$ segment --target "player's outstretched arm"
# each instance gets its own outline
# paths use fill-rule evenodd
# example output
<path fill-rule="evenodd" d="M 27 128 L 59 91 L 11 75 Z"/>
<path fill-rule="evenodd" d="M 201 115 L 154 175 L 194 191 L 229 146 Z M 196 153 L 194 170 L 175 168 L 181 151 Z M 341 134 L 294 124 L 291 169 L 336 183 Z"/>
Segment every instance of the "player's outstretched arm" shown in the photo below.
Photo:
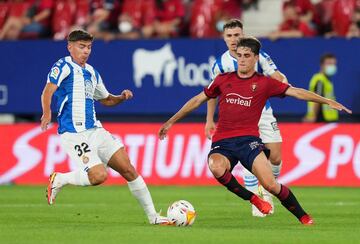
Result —
<path fill-rule="evenodd" d="M 205 134 L 208 139 L 211 139 L 212 135 L 216 128 L 216 126 L 214 121 L 214 117 L 216 105 L 216 99 L 209 99 L 207 103 L 207 112 L 205 130 Z"/>
<path fill-rule="evenodd" d="M 333 100 L 326 98 L 314 93 L 301 88 L 291 87 L 289 87 L 285 93 L 285 95 L 294 97 L 298 99 L 314 102 L 324 104 L 328 104 L 331 108 L 336 109 L 340 111 L 344 110 L 348 113 L 352 113 L 353 112 L 341 104 Z"/>
<path fill-rule="evenodd" d="M 270 77 L 279 81 L 283 83 L 288 83 L 287 77 L 284 74 L 277 70 L 278 71 L 275 71 L 272 75 L 271 73 Z"/>
<path fill-rule="evenodd" d="M 56 84 L 52 83 L 48 82 L 50 83 L 47 83 L 43 90 L 41 97 L 42 111 L 43 111 L 41 119 L 41 128 L 42 130 L 46 130 L 48 125 L 51 121 L 51 103 L 52 97 L 54 93 L 57 89 L 58 87 Z"/>
<path fill-rule="evenodd" d="M 121 94 L 119 95 L 108 94 L 110 95 L 106 98 L 99 100 L 100 103 L 106 106 L 114 106 L 119 104 L 123 102 L 124 101 L 131 99 L 133 96 L 133 95 L 132 91 L 128 90 L 123 90 Z"/>
<path fill-rule="evenodd" d="M 185 105 L 174 115 L 167 121 L 162 125 L 158 133 L 158 135 L 161 140 L 165 138 L 168 131 L 174 123 L 183 118 L 192 111 L 199 107 L 200 105 L 209 99 L 205 94 L 206 93 L 202 92 L 197 95 L 193 97 L 185 103 Z"/>

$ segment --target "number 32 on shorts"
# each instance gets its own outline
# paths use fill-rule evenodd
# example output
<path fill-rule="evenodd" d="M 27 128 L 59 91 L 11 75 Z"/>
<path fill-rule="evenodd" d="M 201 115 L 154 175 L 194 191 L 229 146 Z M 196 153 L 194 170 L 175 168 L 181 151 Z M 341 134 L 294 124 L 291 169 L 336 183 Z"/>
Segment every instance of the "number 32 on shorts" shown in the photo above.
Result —
<path fill-rule="evenodd" d="M 77 155 L 80 157 L 84 154 L 91 151 L 89 148 L 88 144 L 84 142 L 79 145 L 75 145 L 74 148 L 77 152 Z"/>

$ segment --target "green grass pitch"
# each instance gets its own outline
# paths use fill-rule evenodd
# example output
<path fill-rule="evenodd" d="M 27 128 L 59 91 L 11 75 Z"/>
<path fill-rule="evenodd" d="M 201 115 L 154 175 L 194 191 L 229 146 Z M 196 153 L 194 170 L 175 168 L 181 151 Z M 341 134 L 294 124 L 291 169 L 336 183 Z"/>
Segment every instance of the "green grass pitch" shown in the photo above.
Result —
<path fill-rule="evenodd" d="M 142 210 L 125 186 L 70 187 L 66 187 L 59 193 L 55 205 L 48 206 L 45 197 L 45 187 L 35 186 L 0 186 L 0 243 L 52 243 L 84 243 L 88 244 L 97 243 L 114 243 L 118 244 L 129 243 L 235 243 L 360 243 L 360 188 L 306 188 L 292 187 L 293 191 L 304 207 L 314 218 L 316 224 L 312 226 L 303 226 L 275 200 L 275 215 L 264 218 L 255 218 L 250 215 L 250 204 L 236 197 L 221 186 L 207 187 L 171 187 L 149 186 L 157 209 L 162 209 L 165 213 L 169 204 L 176 200 L 184 199 L 190 201 L 194 206 L 197 212 L 197 219 L 192 227 L 150 226 Z"/>

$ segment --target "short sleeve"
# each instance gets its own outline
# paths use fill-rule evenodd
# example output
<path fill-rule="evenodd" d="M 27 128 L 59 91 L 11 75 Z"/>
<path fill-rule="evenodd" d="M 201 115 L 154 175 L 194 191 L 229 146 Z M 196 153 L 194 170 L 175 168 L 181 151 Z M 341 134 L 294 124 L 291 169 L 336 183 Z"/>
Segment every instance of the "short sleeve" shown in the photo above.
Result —
<path fill-rule="evenodd" d="M 204 92 L 207 97 L 211 98 L 215 98 L 220 95 L 220 91 L 219 86 L 221 78 L 221 76 L 217 76 L 208 86 L 204 88 Z"/>
<path fill-rule="evenodd" d="M 264 77 L 267 79 L 267 86 L 268 96 L 271 97 L 285 97 L 285 94 L 286 90 L 291 86 L 289 84 L 281 82 L 277 80 L 268 77 Z"/>
<path fill-rule="evenodd" d="M 98 73 L 96 73 L 96 77 L 98 82 L 95 88 L 94 97 L 92 97 L 96 100 L 99 100 L 104 99 L 108 97 L 110 93 L 109 93 L 104 84 L 101 77 Z"/>
<path fill-rule="evenodd" d="M 270 76 L 278 70 L 277 67 L 271 58 L 268 54 L 261 50 L 260 49 L 259 59 L 259 63 L 262 70 L 263 70 L 263 74 L 266 76 Z"/>
<path fill-rule="evenodd" d="M 218 75 L 222 73 L 219 66 L 218 61 L 219 60 L 216 60 L 213 65 L 211 69 L 211 81 L 213 81 Z"/>
<path fill-rule="evenodd" d="M 52 83 L 58 86 L 58 87 L 60 86 L 62 81 L 70 74 L 70 69 L 65 60 L 61 59 L 55 63 L 52 67 L 50 71 L 47 76 L 47 83 Z"/>

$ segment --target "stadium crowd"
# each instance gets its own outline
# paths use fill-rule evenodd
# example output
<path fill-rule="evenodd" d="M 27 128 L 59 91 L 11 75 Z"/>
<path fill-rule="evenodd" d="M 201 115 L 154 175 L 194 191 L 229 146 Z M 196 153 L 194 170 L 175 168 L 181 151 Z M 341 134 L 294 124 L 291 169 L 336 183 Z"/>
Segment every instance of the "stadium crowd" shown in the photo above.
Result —
<path fill-rule="evenodd" d="M 187 37 L 196 38 L 212 38 L 221 35 L 222 27 L 226 20 L 233 18 L 241 18 L 243 12 L 250 8 L 258 9 L 258 11 L 265 11 L 258 8 L 259 1 L 269 1 L 267 0 L 0 0 L 0 40 L 32 39 L 37 38 L 52 38 L 56 40 L 65 39 L 68 33 L 75 28 L 83 28 L 99 39 L 111 40 L 116 39 L 159 38 Z M 274 40 L 279 38 L 323 36 L 360 37 L 360 0 L 283 0 L 282 6 L 283 18 L 277 30 L 271 32 L 268 37 Z"/>

